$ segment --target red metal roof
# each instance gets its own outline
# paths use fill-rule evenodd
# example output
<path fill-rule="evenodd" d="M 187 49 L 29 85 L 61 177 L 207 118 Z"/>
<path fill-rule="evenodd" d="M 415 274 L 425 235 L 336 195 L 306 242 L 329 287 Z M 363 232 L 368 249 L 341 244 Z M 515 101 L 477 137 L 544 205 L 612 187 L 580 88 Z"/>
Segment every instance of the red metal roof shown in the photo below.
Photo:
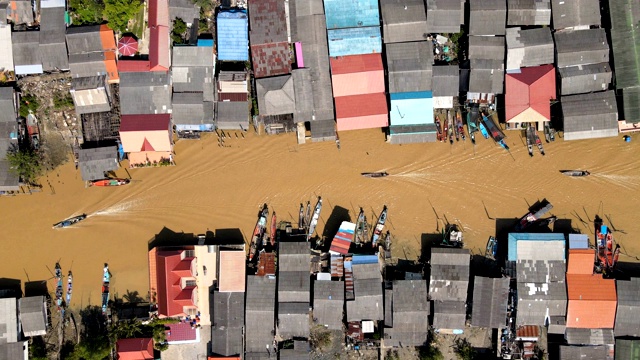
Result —
<path fill-rule="evenodd" d="M 617 303 L 617 297 L 615 285 L 615 280 L 609 279 L 603 279 L 602 275 L 598 274 L 566 274 L 568 294 L 567 327 L 580 328 L 613 328 L 615 318 Z"/>
<path fill-rule="evenodd" d="M 519 327 L 516 331 L 516 337 L 531 338 L 538 338 L 540 334 L 539 327 L 534 325 L 527 325 Z"/>
<path fill-rule="evenodd" d="M 165 26 L 155 26 L 150 28 L 149 53 L 150 71 L 168 71 L 170 64 L 170 46 L 169 27 Z"/>
<path fill-rule="evenodd" d="M 168 0 L 148 0 L 148 25 L 150 28 L 156 26 L 169 26 L 169 9 Z"/>
<path fill-rule="evenodd" d="M 615 283 L 614 279 L 604 279 L 601 274 L 567 274 L 566 277 L 567 281 L 568 295 L 568 300 L 587 300 L 610 301 L 616 301 L 617 299 Z"/>
<path fill-rule="evenodd" d="M 378 93 L 374 94 L 370 94 L 347 96 L 335 98 L 336 118 L 347 118 L 371 115 L 387 114 L 388 112 L 386 95 L 383 93 Z"/>
<path fill-rule="evenodd" d="M 187 257 L 181 259 L 182 252 L 186 250 L 192 250 L 192 247 L 185 247 L 184 249 L 172 250 L 159 250 L 157 253 L 157 262 L 158 288 L 157 295 L 159 315 L 168 316 L 168 317 L 184 315 L 183 306 L 194 306 L 192 299 L 193 291 L 197 288 L 193 287 L 186 287 L 181 290 L 181 279 L 184 277 L 192 277 L 190 269 L 194 257 Z"/>
<path fill-rule="evenodd" d="M 569 251 L 569 257 L 568 261 L 567 274 L 582 274 L 589 275 L 593 274 L 595 257 L 595 249 L 573 249 Z"/>
<path fill-rule="evenodd" d="M 291 54 L 288 42 L 280 42 L 274 43 L 251 45 L 251 54 L 255 78 L 260 78 L 279 75 L 289 74 L 291 71 Z"/>
<path fill-rule="evenodd" d="M 116 349 L 119 360 L 147 360 L 154 359 L 153 350 L 153 342 L 152 338 L 132 338 L 128 339 L 119 339 L 116 344 Z"/>
<path fill-rule="evenodd" d="M 147 115 L 121 115 L 120 132 L 133 131 L 154 131 L 169 130 L 170 114 L 149 114 Z"/>
<path fill-rule="evenodd" d="M 166 338 L 167 342 L 197 340 L 197 333 L 196 329 L 193 329 L 189 322 L 184 322 L 169 324 L 166 326 L 170 329 L 165 330 Z"/>
<path fill-rule="evenodd" d="M 142 72 L 150 70 L 150 62 L 147 60 L 119 60 L 117 66 L 118 72 Z"/>
<path fill-rule="evenodd" d="M 218 96 L 218 101 L 227 101 L 244 102 L 248 101 L 248 94 L 246 93 L 220 93 L 219 91 Z"/>
<path fill-rule="evenodd" d="M 384 70 L 383 66 L 381 54 L 378 53 L 374 54 L 355 55 L 336 57 L 331 57 L 330 60 L 331 71 L 332 75 L 371 71 L 380 70 Z"/>
<path fill-rule="evenodd" d="M 348 254 L 351 244 L 353 240 L 356 224 L 344 221 L 340 226 L 338 231 L 331 243 L 330 251 L 344 255 Z"/>
<path fill-rule="evenodd" d="M 546 119 L 550 121 L 550 100 L 556 99 L 556 90 L 555 71 L 553 65 L 544 65 L 536 67 L 522 68 L 520 73 L 510 73 L 506 75 L 505 100 L 506 110 L 506 119 L 509 121 L 530 108 Z"/>

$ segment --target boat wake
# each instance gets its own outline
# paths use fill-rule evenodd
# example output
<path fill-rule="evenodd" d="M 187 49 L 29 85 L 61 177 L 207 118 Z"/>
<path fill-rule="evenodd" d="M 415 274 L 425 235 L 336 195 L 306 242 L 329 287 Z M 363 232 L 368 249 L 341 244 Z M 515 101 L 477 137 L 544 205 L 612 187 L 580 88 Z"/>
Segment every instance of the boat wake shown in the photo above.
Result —
<path fill-rule="evenodd" d="M 602 180 L 624 188 L 630 190 L 636 189 L 640 184 L 640 178 L 636 176 L 622 175 L 614 175 L 597 173 L 591 175 Z"/>
<path fill-rule="evenodd" d="M 103 215 L 110 216 L 119 215 L 128 211 L 132 209 L 136 205 L 138 201 L 131 201 L 120 204 L 116 204 L 109 207 L 103 210 L 98 211 L 88 215 L 88 217 Z"/>

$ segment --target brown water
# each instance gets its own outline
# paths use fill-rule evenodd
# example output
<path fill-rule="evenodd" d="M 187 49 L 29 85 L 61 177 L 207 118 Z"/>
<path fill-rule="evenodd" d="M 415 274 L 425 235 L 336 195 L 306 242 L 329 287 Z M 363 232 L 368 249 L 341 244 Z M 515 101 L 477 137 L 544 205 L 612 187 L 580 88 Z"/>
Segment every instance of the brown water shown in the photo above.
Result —
<path fill-rule="evenodd" d="M 117 188 L 85 188 L 78 171 L 69 163 L 42 180 L 44 187 L 42 193 L 0 199 L 3 229 L 0 268 L 1 277 L 35 281 L 49 278 L 49 290 L 54 286 L 50 270 L 59 259 L 64 273 L 71 268 L 75 274 L 73 306 L 99 303 L 103 262 L 108 262 L 113 274 L 112 291 L 123 295 L 128 288 L 145 295 L 148 291 L 147 248 L 150 240 L 165 227 L 177 232 L 204 233 L 207 229 L 238 228 L 246 235 L 252 231 L 260 204 L 266 203 L 277 212 L 279 219 L 297 221 L 299 203 L 310 200 L 314 205 L 317 194 L 323 197 L 324 205 L 317 231 L 321 233 L 334 207 L 341 206 L 354 220 L 361 205 L 372 222 L 385 203 L 389 208 L 388 226 L 395 238 L 394 256 L 418 257 L 421 234 L 436 232 L 438 218 L 460 223 L 464 227 L 466 246 L 476 251 L 484 248 L 487 238 L 495 233 L 495 218 L 516 218 L 526 213 L 529 204 L 546 197 L 554 206 L 551 214 L 572 220 L 573 226 L 590 235 L 592 226 L 579 220 L 591 220 L 596 213 L 609 216 L 618 232 L 614 234 L 627 253 L 638 254 L 640 249 L 635 237 L 640 231 L 637 218 L 640 195 L 640 139 L 625 144 L 620 137 L 600 140 L 565 142 L 560 139 L 544 146 L 548 155 L 530 158 L 518 133 L 507 133 L 510 153 L 495 145 L 491 140 L 479 139 L 475 147 L 469 142 L 419 144 L 396 146 L 384 143 L 384 135 L 378 130 L 341 133 L 341 151 L 331 142 L 296 145 L 294 135 L 232 137 L 227 139 L 228 148 L 219 148 L 215 134 L 200 141 L 181 141 L 176 144 L 176 167 L 128 170 L 134 180 L 129 185 Z M 73 228 L 52 230 L 51 224 L 83 212 L 91 216 Z M 559 169 L 588 169 L 593 176 L 572 179 L 559 173 Z M 383 170 L 390 172 L 390 177 L 374 179 L 364 178 L 359 173 Z M 122 168 L 117 175 L 128 176 Z"/>

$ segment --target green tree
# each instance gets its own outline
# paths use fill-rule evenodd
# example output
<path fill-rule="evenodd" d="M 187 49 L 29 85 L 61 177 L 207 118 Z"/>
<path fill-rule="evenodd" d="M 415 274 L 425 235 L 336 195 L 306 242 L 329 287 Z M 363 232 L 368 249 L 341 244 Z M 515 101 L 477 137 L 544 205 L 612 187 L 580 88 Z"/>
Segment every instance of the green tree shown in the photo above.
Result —
<path fill-rule="evenodd" d="M 103 20 L 103 13 L 105 6 L 104 2 L 100 0 L 69 0 L 69 10 L 74 24 L 80 25 L 93 24 L 100 24 Z"/>
<path fill-rule="evenodd" d="M 42 169 L 39 156 L 33 149 L 29 148 L 21 149 L 16 146 L 11 146 L 6 155 L 6 158 L 10 166 L 10 171 L 21 178 L 24 183 L 33 184 L 37 178 L 42 174 Z"/>
<path fill-rule="evenodd" d="M 20 98 L 20 104 L 19 115 L 26 118 L 29 114 L 29 110 L 34 113 L 39 109 L 39 103 L 37 99 L 34 95 L 28 93 L 24 93 Z"/>
<path fill-rule="evenodd" d="M 419 356 L 420 360 L 444 360 L 444 357 L 440 350 L 436 347 L 430 346 L 427 346 L 419 348 Z"/>
<path fill-rule="evenodd" d="M 136 15 L 141 8 L 143 3 L 139 0 L 104 0 L 104 12 L 103 14 L 107 19 L 111 28 L 119 32 L 126 32 L 129 20 L 135 18 Z"/>
<path fill-rule="evenodd" d="M 126 320 L 120 321 L 113 325 L 110 330 L 109 334 L 111 341 L 115 343 L 119 339 L 135 338 L 136 337 L 143 334 L 143 324 L 136 319 L 132 319 L 130 320 Z"/>
<path fill-rule="evenodd" d="M 455 351 L 458 357 L 462 360 L 471 360 L 475 359 L 476 355 L 476 351 L 471 345 L 466 338 L 457 338 L 455 342 Z"/>
<path fill-rule="evenodd" d="M 173 23 L 172 33 L 171 34 L 172 40 L 174 44 L 179 44 L 184 43 L 184 35 L 187 30 L 187 26 L 185 22 L 180 18 L 176 18 Z"/>
<path fill-rule="evenodd" d="M 88 338 L 83 339 L 80 343 L 76 345 L 74 351 L 70 354 L 69 359 L 74 360 L 102 360 L 108 358 L 111 352 L 111 346 L 107 337 L 103 336 L 98 336 L 90 339 Z"/>

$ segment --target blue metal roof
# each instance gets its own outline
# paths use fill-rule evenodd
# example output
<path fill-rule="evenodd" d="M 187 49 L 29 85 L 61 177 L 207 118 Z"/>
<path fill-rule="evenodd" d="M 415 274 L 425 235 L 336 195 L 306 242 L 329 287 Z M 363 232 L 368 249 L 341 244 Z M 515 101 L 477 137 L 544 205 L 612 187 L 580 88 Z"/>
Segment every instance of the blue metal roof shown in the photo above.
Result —
<path fill-rule="evenodd" d="M 356 27 L 380 26 L 379 4 L 377 0 L 324 0 L 324 4 L 326 20 L 326 25 L 327 29 L 336 29 Z"/>
<path fill-rule="evenodd" d="M 378 263 L 378 256 L 376 255 L 355 255 L 353 256 L 352 257 L 352 263 L 353 265 L 366 264 L 373 264 Z"/>
<path fill-rule="evenodd" d="M 508 261 L 517 261 L 517 241 L 561 241 L 566 244 L 564 234 L 554 233 L 509 233 L 508 238 Z"/>
<path fill-rule="evenodd" d="M 334 57 L 352 55 L 358 55 L 374 53 L 381 53 L 382 47 L 381 35 L 379 27 L 365 27 L 361 28 L 352 28 L 346 29 L 328 30 L 328 36 L 329 56 Z"/>
<path fill-rule="evenodd" d="M 197 42 L 197 46 L 204 47 L 213 47 L 214 45 L 214 40 L 212 39 L 198 39 Z"/>
<path fill-rule="evenodd" d="M 242 11 L 221 11 L 217 17 L 218 59 L 222 61 L 247 61 L 249 58 L 248 23 L 248 18 L 246 13 Z"/>
<path fill-rule="evenodd" d="M 569 249 L 588 249 L 589 247 L 589 239 L 588 235 L 584 234 L 569 234 Z"/>
<path fill-rule="evenodd" d="M 419 92 L 390 93 L 391 104 L 390 111 L 390 125 L 394 126 L 399 125 L 421 125 L 434 123 L 433 100 L 431 91 L 423 91 Z"/>

